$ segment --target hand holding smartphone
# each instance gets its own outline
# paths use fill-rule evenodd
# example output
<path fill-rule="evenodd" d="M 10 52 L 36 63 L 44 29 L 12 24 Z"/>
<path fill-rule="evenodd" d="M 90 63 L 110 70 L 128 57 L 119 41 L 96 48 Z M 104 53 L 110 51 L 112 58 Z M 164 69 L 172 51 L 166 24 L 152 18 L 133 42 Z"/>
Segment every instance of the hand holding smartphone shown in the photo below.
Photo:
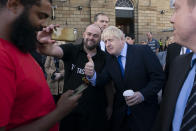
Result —
<path fill-rule="evenodd" d="M 81 84 L 79 87 L 74 90 L 74 94 L 72 96 L 82 93 L 88 86 L 87 84 Z"/>

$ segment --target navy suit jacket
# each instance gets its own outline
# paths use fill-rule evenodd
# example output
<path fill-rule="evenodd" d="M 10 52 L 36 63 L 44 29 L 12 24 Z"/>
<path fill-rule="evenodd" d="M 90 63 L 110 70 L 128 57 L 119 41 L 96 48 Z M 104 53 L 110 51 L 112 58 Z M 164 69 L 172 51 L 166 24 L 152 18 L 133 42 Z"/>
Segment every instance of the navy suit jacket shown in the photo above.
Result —
<path fill-rule="evenodd" d="M 123 124 L 123 120 L 127 117 L 127 106 L 124 99 L 123 95 L 123 91 L 128 90 L 126 89 L 131 89 L 136 92 L 136 91 L 140 91 L 144 97 L 144 101 L 141 103 L 131 107 L 130 106 L 131 112 L 130 118 L 131 116 L 137 124 L 141 131 L 147 131 L 151 129 L 153 123 L 157 113 L 158 109 L 158 105 L 157 94 L 164 85 L 165 79 L 164 73 L 157 57 L 151 50 L 148 46 L 140 45 L 128 45 L 127 52 L 124 78 L 122 78 L 120 68 L 116 56 L 108 55 L 105 66 L 102 73 L 97 75 L 96 82 L 97 86 L 102 86 L 111 80 L 113 80 L 116 90 L 114 105 L 113 118 L 113 126 L 116 131 L 120 130 L 120 126 Z"/>

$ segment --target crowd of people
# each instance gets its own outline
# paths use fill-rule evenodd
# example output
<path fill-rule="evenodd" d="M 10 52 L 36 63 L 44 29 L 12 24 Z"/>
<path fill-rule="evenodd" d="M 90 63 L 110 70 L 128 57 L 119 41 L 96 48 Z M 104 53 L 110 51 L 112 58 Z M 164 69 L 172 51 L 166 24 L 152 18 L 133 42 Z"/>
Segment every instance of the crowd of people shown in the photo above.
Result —
<path fill-rule="evenodd" d="M 124 34 L 122 30 L 114 26 L 109 26 L 110 19 L 105 13 L 97 13 L 94 18 L 94 22 L 87 26 L 83 33 L 83 37 L 73 43 L 59 44 L 51 38 L 54 29 L 58 27 L 57 25 L 45 25 L 47 19 L 50 15 L 52 0 L 0 0 L 0 17 L 5 19 L 0 20 L 0 80 L 1 84 L 0 89 L 0 131 L 196 131 L 196 78 L 196 43 L 196 4 L 195 0 L 175 0 L 174 4 L 175 10 L 171 19 L 174 29 L 172 40 L 168 39 L 167 55 L 165 53 L 166 58 L 162 58 L 160 52 L 164 51 L 162 39 L 158 41 L 152 37 L 151 31 L 146 34 L 147 40 L 140 44 L 135 44 L 135 38 L 133 34 Z M 88 87 L 80 92 L 76 92 L 79 86 L 84 84 Z M 125 96 L 125 91 L 132 91 L 132 95 Z"/>

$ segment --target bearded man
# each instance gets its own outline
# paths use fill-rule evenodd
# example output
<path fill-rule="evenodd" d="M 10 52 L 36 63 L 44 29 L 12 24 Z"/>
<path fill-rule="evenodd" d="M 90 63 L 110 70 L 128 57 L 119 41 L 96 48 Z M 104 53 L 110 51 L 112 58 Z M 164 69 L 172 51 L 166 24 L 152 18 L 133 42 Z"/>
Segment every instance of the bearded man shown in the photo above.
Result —
<path fill-rule="evenodd" d="M 36 49 L 36 32 L 41 29 L 44 24 L 49 16 L 51 9 L 51 0 L 1 0 L 0 3 L 0 52 L 0 84 L 1 82 L 0 91 L 0 131 L 6 131 L 10 130 L 19 131 L 41 131 L 45 130 L 54 131 L 58 131 L 58 126 L 57 122 L 65 116 L 77 105 L 77 101 L 81 95 L 71 96 L 73 93 L 73 91 L 68 91 L 67 93 L 63 94 L 56 107 L 43 73 L 37 62 L 32 57 L 29 52 L 32 50 Z"/>
<path fill-rule="evenodd" d="M 83 40 L 80 44 L 76 45 L 70 44 L 66 44 L 59 46 L 52 44 L 56 41 L 51 40 L 49 37 L 52 32 L 54 25 L 45 28 L 40 32 L 38 34 L 38 39 L 41 44 L 40 44 L 39 48 L 40 52 L 46 55 L 54 56 L 60 58 L 64 61 L 65 70 L 64 81 L 64 91 L 71 89 L 76 89 L 79 85 L 83 83 L 82 78 L 85 77 L 84 70 L 85 65 L 89 60 L 91 56 L 95 64 L 95 71 L 101 72 L 105 63 L 105 54 L 98 46 L 100 41 L 101 31 L 99 27 L 95 24 L 93 24 L 88 26 L 83 34 Z M 85 90 L 84 89 L 83 95 L 79 102 L 78 106 L 74 109 L 70 115 L 61 121 L 60 131 L 66 130 L 73 131 L 100 131 L 104 130 L 106 117 L 106 102 L 105 91 L 103 87 L 99 88 L 94 88 L 90 86 Z"/>

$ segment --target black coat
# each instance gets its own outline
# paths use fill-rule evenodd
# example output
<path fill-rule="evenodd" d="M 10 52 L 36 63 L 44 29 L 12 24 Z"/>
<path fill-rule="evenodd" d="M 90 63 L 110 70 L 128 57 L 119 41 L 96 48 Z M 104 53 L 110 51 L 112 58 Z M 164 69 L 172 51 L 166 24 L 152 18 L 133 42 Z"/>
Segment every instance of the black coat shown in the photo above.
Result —
<path fill-rule="evenodd" d="M 174 60 L 176 57 L 180 55 L 181 49 L 182 46 L 178 44 L 174 43 L 173 43 L 169 45 L 167 50 L 166 63 L 165 69 L 166 77 L 167 80 L 169 73 L 169 69 L 171 64 Z"/>

